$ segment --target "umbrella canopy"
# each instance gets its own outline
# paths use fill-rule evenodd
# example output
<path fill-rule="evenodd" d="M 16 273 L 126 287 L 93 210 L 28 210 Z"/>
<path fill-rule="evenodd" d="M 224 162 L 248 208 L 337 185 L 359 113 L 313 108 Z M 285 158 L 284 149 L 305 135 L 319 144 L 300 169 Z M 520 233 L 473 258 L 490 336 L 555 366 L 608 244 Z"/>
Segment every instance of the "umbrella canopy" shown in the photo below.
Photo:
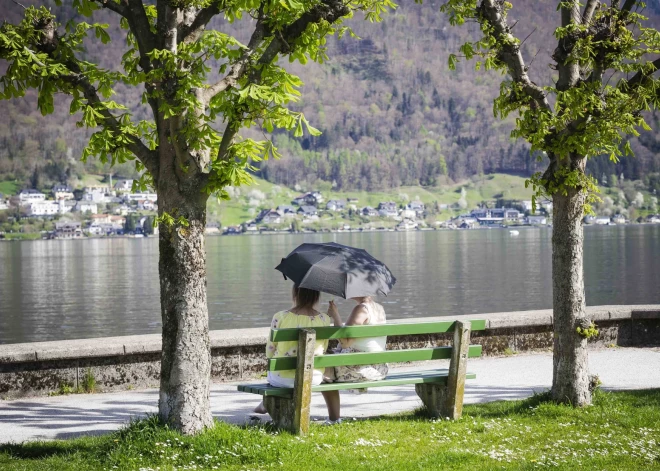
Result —
<path fill-rule="evenodd" d="M 303 243 L 282 260 L 276 269 L 284 274 L 285 279 L 288 278 L 301 287 L 320 291 L 345 298 L 380 295 L 387 295 L 395 283 L 396 279 L 385 264 L 374 258 L 365 250 L 330 242 L 328 243 Z"/>

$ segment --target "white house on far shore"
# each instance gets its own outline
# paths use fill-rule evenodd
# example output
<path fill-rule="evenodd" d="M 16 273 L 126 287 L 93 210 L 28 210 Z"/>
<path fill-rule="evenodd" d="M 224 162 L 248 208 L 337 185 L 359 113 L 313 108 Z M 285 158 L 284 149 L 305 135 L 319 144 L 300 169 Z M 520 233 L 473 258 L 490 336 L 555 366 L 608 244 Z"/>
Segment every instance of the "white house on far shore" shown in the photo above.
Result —
<path fill-rule="evenodd" d="M 63 238 L 67 239 L 74 238 L 82 238 L 83 236 L 80 222 L 56 222 L 55 225 L 55 229 L 54 236 L 57 238 Z"/>
<path fill-rule="evenodd" d="M 58 200 L 60 201 L 45 200 L 47 201 L 37 201 L 27 204 L 27 212 L 28 216 L 50 216 L 66 214 L 72 211 L 75 203 L 72 201 Z"/>
<path fill-rule="evenodd" d="M 116 182 L 114 186 L 114 190 L 118 192 L 130 192 L 132 188 L 133 182 L 133 180 L 120 180 Z"/>
<path fill-rule="evenodd" d="M 585 224 L 606 225 L 610 225 L 611 221 L 610 217 L 606 216 L 586 216 L 583 220 Z"/>
<path fill-rule="evenodd" d="M 547 223 L 547 217 L 542 215 L 530 215 L 525 218 L 527 219 L 526 220 L 527 224 L 534 225 L 546 225 Z"/>
<path fill-rule="evenodd" d="M 346 206 L 346 201 L 342 200 L 330 200 L 326 205 L 326 209 L 330 211 L 339 211 L 343 210 Z"/>
<path fill-rule="evenodd" d="M 114 191 L 111 191 L 110 186 L 91 186 L 83 188 L 82 200 L 89 202 L 98 203 L 104 204 L 110 202 L 110 200 L 114 195 Z"/>
<path fill-rule="evenodd" d="M 34 201 L 26 204 L 27 208 L 27 214 L 30 216 L 51 216 L 59 214 L 59 206 L 58 202 L 54 201 Z"/>
<path fill-rule="evenodd" d="M 138 192 L 140 193 L 131 193 L 127 196 L 127 200 L 130 201 L 136 201 L 145 200 L 150 201 L 153 203 L 157 202 L 158 197 L 156 193 L 144 193 Z"/>
<path fill-rule="evenodd" d="M 80 212 L 88 212 L 92 214 L 96 214 L 98 212 L 98 208 L 97 204 L 93 202 L 81 200 L 77 202 L 75 207 L 75 211 Z"/>
<path fill-rule="evenodd" d="M 55 200 L 73 200 L 74 198 L 73 190 L 67 185 L 61 184 L 55 184 L 52 189 L 53 196 Z"/>
<path fill-rule="evenodd" d="M 21 206 L 27 205 L 32 203 L 37 202 L 45 201 L 46 195 L 34 189 L 23 189 L 19 194 L 19 202 Z"/>

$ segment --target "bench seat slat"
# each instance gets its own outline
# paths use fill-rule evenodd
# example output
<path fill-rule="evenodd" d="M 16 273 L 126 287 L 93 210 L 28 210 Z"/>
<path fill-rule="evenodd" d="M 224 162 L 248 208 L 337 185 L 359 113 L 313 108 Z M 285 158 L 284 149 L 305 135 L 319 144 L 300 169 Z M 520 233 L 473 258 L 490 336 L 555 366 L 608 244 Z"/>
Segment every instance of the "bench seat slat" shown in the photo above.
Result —
<path fill-rule="evenodd" d="M 406 350 L 389 350 L 382 352 L 364 352 L 323 355 L 314 357 L 314 367 L 321 369 L 326 367 L 362 365 L 401 362 L 446 359 L 451 358 L 452 347 L 437 347 L 433 348 L 429 348 Z M 276 357 L 268 360 L 268 371 L 278 371 L 295 369 L 297 364 L 297 357 Z M 482 350 L 482 345 L 470 345 L 468 352 L 468 357 L 473 358 L 481 356 Z"/>
<path fill-rule="evenodd" d="M 368 388 L 403 385 L 425 383 L 442 384 L 446 384 L 448 372 L 448 369 L 437 369 L 433 370 L 394 373 L 389 375 L 383 380 L 357 383 L 330 383 L 313 386 L 311 391 L 316 392 L 338 390 Z M 267 383 L 260 384 L 245 384 L 236 386 L 239 391 L 257 394 L 264 396 L 276 396 L 280 397 L 291 398 L 293 393 L 293 388 L 286 388 L 274 387 Z M 466 379 L 476 379 L 476 374 L 467 372 Z"/>
<path fill-rule="evenodd" d="M 442 321 L 440 322 L 428 322 L 410 323 L 341 327 L 320 327 L 314 328 L 317 340 L 349 338 L 356 338 L 428 334 L 443 333 L 454 331 L 455 321 Z M 295 328 L 288 328 L 286 329 L 275 329 L 271 330 L 270 338 L 272 342 L 289 341 L 298 341 L 299 329 Z M 482 319 L 475 319 L 470 321 L 472 331 L 485 330 L 486 325 L 486 321 Z"/>

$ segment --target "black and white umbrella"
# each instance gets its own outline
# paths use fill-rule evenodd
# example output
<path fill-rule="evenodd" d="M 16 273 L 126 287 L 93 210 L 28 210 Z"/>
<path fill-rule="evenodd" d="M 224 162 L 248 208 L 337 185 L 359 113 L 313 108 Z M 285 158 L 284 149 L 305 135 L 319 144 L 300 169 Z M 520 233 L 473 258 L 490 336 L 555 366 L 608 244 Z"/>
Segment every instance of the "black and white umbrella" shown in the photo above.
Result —
<path fill-rule="evenodd" d="M 304 243 L 291 252 L 275 269 L 283 273 L 285 279 L 290 279 L 300 287 L 315 290 L 342 297 L 346 299 L 356 297 L 382 295 L 387 295 L 395 283 L 396 279 L 386 265 L 381 262 L 362 249 L 330 242 L 328 243 Z"/>

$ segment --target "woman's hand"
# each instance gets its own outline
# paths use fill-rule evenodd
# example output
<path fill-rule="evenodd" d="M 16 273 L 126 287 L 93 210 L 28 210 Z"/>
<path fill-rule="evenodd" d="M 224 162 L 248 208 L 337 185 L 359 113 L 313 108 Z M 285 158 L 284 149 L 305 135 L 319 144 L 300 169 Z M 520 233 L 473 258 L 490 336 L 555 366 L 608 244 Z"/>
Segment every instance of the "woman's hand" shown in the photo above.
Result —
<path fill-rule="evenodd" d="M 340 318 L 339 314 L 338 309 L 333 300 L 329 301 L 328 312 L 327 310 L 328 315 L 332 318 L 335 324 L 335 326 L 341 326 L 342 324 L 341 318 Z"/>

